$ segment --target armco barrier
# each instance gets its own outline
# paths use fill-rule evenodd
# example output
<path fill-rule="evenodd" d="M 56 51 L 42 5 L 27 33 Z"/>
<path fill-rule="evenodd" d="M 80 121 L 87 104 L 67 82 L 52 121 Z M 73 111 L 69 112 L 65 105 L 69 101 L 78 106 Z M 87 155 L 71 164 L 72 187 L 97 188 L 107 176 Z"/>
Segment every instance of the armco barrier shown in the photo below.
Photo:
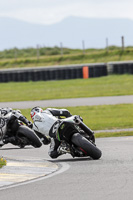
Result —
<path fill-rule="evenodd" d="M 0 70 L 0 82 L 11 82 L 9 81 L 17 82 L 36 81 L 45 80 L 43 81 L 52 80 L 60 80 L 71 79 L 84 78 L 83 71 L 84 67 L 88 67 L 88 75 L 86 70 L 86 77 L 95 77 L 106 76 L 107 74 L 107 68 L 106 64 L 86 64 L 84 65 L 78 65 L 51 67 L 42 67 L 26 68 L 20 69 L 4 70 Z"/>

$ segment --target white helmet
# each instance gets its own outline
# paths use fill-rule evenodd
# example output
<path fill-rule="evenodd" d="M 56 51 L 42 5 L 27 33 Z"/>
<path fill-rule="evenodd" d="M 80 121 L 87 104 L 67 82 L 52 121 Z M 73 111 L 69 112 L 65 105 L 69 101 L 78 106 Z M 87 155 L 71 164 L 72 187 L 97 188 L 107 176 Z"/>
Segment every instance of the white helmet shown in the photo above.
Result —
<path fill-rule="evenodd" d="M 12 112 L 12 108 L 7 107 L 5 108 L 1 108 L 1 115 L 4 116 L 8 114 L 10 112 Z"/>
<path fill-rule="evenodd" d="M 32 108 L 30 115 L 31 115 L 32 120 L 34 120 L 34 116 L 38 113 L 41 113 L 43 111 L 42 108 L 41 109 L 38 105 L 37 107 Z"/>

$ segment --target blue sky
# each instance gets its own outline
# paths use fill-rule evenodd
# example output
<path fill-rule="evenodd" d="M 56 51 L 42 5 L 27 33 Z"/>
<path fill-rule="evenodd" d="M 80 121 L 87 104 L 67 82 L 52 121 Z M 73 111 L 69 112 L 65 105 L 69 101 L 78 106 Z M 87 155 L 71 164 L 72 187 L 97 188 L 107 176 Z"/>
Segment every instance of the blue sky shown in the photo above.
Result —
<path fill-rule="evenodd" d="M 60 21 L 67 17 L 72 16 L 76 16 L 92 18 L 124 18 L 133 19 L 133 1 L 131 0 L 0 0 L 0 16 L 7 17 L 24 20 L 25 21 L 33 23 L 46 24 L 52 24 Z"/>

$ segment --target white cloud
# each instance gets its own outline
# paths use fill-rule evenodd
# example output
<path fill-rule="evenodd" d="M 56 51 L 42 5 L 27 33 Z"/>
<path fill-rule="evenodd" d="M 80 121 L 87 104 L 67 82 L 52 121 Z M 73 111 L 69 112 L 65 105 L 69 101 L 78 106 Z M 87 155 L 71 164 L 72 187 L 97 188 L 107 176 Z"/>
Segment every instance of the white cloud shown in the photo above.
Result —
<path fill-rule="evenodd" d="M 59 21 L 66 17 L 71 16 L 93 17 L 97 18 L 101 17 L 102 18 L 128 18 L 133 19 L 133 4 L 131 0 L 98 0 L 18 0 L 0 0 L 0 16 L 5 16 L 23 20 L 34 23 L 38 23 L 47 24 L 54 23 Z"/>

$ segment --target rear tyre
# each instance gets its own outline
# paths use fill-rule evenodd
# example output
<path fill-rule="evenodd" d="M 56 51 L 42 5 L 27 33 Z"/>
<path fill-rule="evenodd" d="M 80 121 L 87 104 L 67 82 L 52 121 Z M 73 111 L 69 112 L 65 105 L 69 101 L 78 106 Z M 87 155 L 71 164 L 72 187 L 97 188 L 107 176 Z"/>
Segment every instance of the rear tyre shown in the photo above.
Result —
<path fill-rule="evenodd" d="M 101 157 L 102 153 L 100 149 L 99 149 L 90 142 L 88 140 L 78 133 L 77 133 L 73 135 L 71 140 L 73 144 L 74 144 L 78 147 L 81 148 L 86 155 L 92 157 L 94 159 L 99 159 Z"/>
<path fill-rule="evenodd" d="M 22 137 L 25 136 L 28 140 L 30 144 L 31 145 L 35 147 L 36 148 L 38 148 L 42 146 L 42 144 L 39 138 L 35 133 L 33 130 L 26 126 L 21 126 L 18 128 L 17 135 L 20 136 L 22 135 Z"/>

